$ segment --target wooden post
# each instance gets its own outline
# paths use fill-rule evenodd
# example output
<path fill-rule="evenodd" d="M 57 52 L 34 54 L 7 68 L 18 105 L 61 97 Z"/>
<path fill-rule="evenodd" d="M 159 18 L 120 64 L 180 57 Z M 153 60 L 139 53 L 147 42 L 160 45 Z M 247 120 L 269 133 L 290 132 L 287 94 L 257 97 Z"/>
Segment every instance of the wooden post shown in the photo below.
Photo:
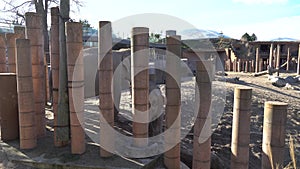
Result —
<path fill-rule="evenodd" d="M 260 58 L 259 53 L 259 49 L 257 46 L 256 51 L 256 55 L 255 68 L 255 73 L 258 73 L 259 71 L 259 64 Z"/>
<path fill-rule="evenodd" d="M 273 67 L 273 52 L 274 44 L 272 43 L 270 47 L 269 58 L 269 66 L 270 68 Z"/>
<path fill-rule="evenodd" d="M 56 147 L 60 147 L 68 144 L 68 142 L 66 141 L 61 141 L 57 135 L 57 130 L 60 126 L 58 124 L 58 116 L 57 112 L 58 108 L 58 98 L 59 78 L 59 28 L 59 9 L 58 7 L 55 7 L 51 8 L 51 43 L 50 41 L 51 47 L 50 51 L 51 55 L 51 64 L 52 78 L 53 108 L 54 120 L 53 124 L 54 132 L 54 144 Z"/>
<path fill-rule="evenodd" d="M 212 70 L 213 66 L 211 61 L 198 61 L 197 64 L 196 83 L 198 86 L 198 95 L 200 99 L 200 104 L 198 114 L 194 126 L 193 152 L 193 169 L 210 169 L 211 159 L 211 122 L 212 118 L 210 112 L 212 92 Z"/>
<path fill-rule="evenodd" d="M 277 47 L 277 51 L 276 64 L 276 69 L 278 69 L 277 74 L 278 77 L 279 75 L 280 69 L 279 71 L 280 67 L 280 44 L 278 44 Z"/>
<path fill-rule="evenodd" d="M 6 41 L 5 36 L 4 34 L 0 34 L 0 73 L 5 73 L 7 72 L 6 61 Z"/>
<path fill-rule="evenodd" d="M 289 71 L 290 69 L 290 48 L 288 48 L 287 55 L 287 62 L 286 71 Z"/>
<path fill-rule="evenodd" d="M 112 79 L 113 81 L 113 68 L 112 45 L 112 31 L 111 22 L 107 21 L 99 21 L 98 49 L 98 53 L 99 87 L 99 107 L 101 115 L 100 118 L 100 157 L 109 157 L 113 156 L 114 148 L 114 133 L 112 129 L 114 125 L 114 106 L 112 88 L 113 84 Z"/>
<path fill-rule="evenodd" d="M 137 147 L 144 147 L 148 145 L 148 131 L 149 113 L 148 115 L 149 107 L 149 92 L 149 75 L 148 71 L 149 55 L 149 28 L 141 27 L 135 27 L 132 29 L 131 52 L 132 52 L 131 59 L 131 67 L 132 65 L 131 71 L 133 102 L 133 127 L 134 145 Z"/>
<path fill-rule="evenodd" d="M 180 169 L 180 145 L 181 115 L 180 111 L 181 99 L 181 92 L 180 88 L 181 82 L 181 68 L 180 70 L 181 64 L 181 36 L 168 36 L 166 39 L 167 50 L 166 56 L 167 54 L 166 61 L 166 72 L 168 73 L 166 76 L 166 98 L 167 100 L 165 116 L 166 118 L 166 130 L 171 134 L 166 134 L 165 138 L 165 142 L 167 151 L 164 154 L 164 163 L 167 168 Z"/>
<path fill-rule="evenodd" d="M 285 134 L 285 129 L 287 117 L 287 106 L 289 106 L 285 103 L 279 102 L 266 102 L 265 105 L 264 113 L 263 132 L 263 139 L 262 148 L 263 152 L 262 155 L 262 168 L 265 169 L 271 169 L 276 168 L 276 165 L 279 165 L 279 169 L 283 167 L 284 158 L 285 140 L 286 135 Z"/>
<path fill-rule="evenodd" d="M 17 67 L 17 85 L 19 109 L 19 119 L 20 141 L 20 149 L 31 149 L 36 147 L 37 143 L 36 123 L 35 104 L 34 100 L 35 100 L 33 88 L 32 73 L 31 48 L 29 39 L 17 39 L 16 43 L 17 47 L 17 55 L 16 59 Z"/>
<path fill-rule="evenodd" d="M 84 120 L 84 73 L 83 56 L 82 49 L 83 51 L 82 36 L 82 24 L 74 22 L 68 22 L 65 24 L 66 32 L 67 60 L 68 76 L 69 105 L 70 115 L 71 140 L 71 150 L 72 154 L 83 154 L 85 151 L 85 143 Z"/>
<path fill-rule="evenodd" d="M 45 136 L 45 78 L 44 59 L 43 38 L 42 21 L 42 17 L 36 13 L 28 12 L 25 15 L 26 34 L 26 38 L 30 40 L 31 47 L 32 67 L 32 71 L 33 85 L 35 101 L 36 125 L 36 129 L 37 137 L 41 137 Z"/>
<path fill-rule="evenodd" d="M 232 128 L 231 157 L 231 169 L 248 169 L 249 161 L 249 154 L 250 132 L 250 125 L 251 105 L 252 89 L 247 87 L 236 87 L 234 93 L 234 97 L 233 120 Z"/>

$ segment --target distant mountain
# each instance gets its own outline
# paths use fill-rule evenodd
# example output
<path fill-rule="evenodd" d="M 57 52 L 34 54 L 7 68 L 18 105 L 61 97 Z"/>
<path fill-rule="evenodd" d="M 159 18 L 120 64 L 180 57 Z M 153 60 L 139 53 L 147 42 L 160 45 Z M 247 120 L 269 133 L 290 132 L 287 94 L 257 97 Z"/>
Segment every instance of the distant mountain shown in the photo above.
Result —
<path fill-rule="evenodd" d="M 273 39 L 270 41 L 300 41 L 297 39 L 291 38 L 283 37 L 285 38 L 279 38 Z"/>
<path fill-rule="evenodd" d="M 225 38 L 230 38 L 230 37 L 220 33 L 216 31 L 211 30 L 197 29 L 188 29 L 186 30 L 180 31 L 178 34 L 182 36 L 182 40 L 186 40 L 203 39 L 209 39 L 218 38 L 222 36 Z"/>

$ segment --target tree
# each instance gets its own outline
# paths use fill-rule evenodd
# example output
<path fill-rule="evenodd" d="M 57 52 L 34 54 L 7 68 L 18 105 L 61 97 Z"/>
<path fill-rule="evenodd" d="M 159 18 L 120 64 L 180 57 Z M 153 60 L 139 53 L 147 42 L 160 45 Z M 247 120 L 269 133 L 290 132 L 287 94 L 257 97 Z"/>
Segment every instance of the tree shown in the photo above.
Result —
<path fill-rule="evenodd" d="M 242 41 L 249 41 L 247 42 L 256 41 L 257 40 L 257 36 L 253 33 L 251 36 L 246 32 L 241 38 Z"/>
<path fill-rule="evenodd" d="M 65 24 L 70 18 L 69 19 L 70 5 L 70 0 L 61 0 L 60 3 L 60 8 L 59 29 L 60 56 L 59 67 L 59 91 L 57 116 L 58 122 L 57 120 L 58 125 L 63 126 L 65 126 L 57 129 L 57 139 L 65 143 L 69 141 L 70 134 L 69 123 L 70 125 L 69 112 L 69 108 L 68 89 L 68 85 L 67 64 L 67 58 L 66 41 L 65 28 Z"/>
<path fill-rule="evenodd" d="M 15 24 L 23 24 L 24 22 L 25 17 L 25 13 L 30 11 L 34 11 L 42 16 L 43 33 L 44 37 L 44 51 L 46 55 L 47 63 L 51 62 L 50 61 L 49 50 L 49 41 L 48 28 L 47 17 L 49 8 L 59 4 L 59 0 L 26 0 L 25 2 L 14 0 L 0 0 L 3 5 L 3 7 L 0 11 L 6 13 L 11 18 L 7 20 L 7 16 L 3 16 L 5 17 L 0 19 L 6 23 Z M 83 3 L 79 0 L 73 0 L 73 1 L 76 5 L 81 7 Z M 63 1 L 65 0 L 60 0 Z"/>
<path fill-rule="evenodd" d="M 163 38 L 161 38 L 161 34 L 153 33 L 151 33 L 149 39 L 150 42 L 153 43 L 162 43 L 163 42 Z"/>

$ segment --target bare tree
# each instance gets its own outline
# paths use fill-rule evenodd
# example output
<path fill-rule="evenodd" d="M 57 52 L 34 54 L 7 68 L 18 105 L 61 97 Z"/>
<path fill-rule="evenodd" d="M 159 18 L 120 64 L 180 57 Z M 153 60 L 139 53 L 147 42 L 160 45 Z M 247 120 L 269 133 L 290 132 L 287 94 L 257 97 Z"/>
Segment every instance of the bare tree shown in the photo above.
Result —
<path fill-rule="evenodd" d="M 0 0 L 1 4 L 4 4 L 2 9 L 0 9 L 0 12 L 5 12 L 6 16 L 3 18 L 0 17 L 0 20 L 5 23 L 15 24 L 19 25 L 23 23 L 25 18 L 25 13 L 30 11 L 34 11 L 42 16 L 43 20 L 43 24 L 44 46 L 44 51 L 46 55 L 46 59 L 48 64 L 50 62 L 49 53 L 49 45 L 48 24 L 47 17 L 50 7 L 57 6 L 59 5 L 59 0 L 28 0 L 21 2 L 23 1 L 13 0 Z M 82 1 L 78 0 L 72 0 L 72 1 L 77 7 L 78 8 L 82 6 L 83 5 Z"/>

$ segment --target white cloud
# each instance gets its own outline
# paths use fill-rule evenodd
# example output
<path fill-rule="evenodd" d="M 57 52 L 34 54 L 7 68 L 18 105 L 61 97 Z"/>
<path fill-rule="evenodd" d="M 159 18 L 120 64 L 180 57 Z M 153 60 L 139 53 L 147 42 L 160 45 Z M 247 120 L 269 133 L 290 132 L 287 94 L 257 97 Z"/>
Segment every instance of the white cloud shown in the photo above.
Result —
<path fill-rule="evenodd" d="M 232 1 L 238 3 L 253 4 L 270 4 L 281 3 L 285 3 L 289 1 L 287 0 L 234 0 Z"/>
<path fill-rule="evenodd" d="M 300 39 L 300 33 L 299 35 L 300 25 L 300 16 L 293 16 L 291 17 L 287 17 L 270 20 L 265 22 L 261 22 L 244 25 L 234 25 L 226 26 L 226 28 L 222 29 L 225 35 L 238 39 L 246 32 L 250 33 L 250 34 L 254 33 L 258 36 L 258 40 L 269 40 L 281 37 L 281 38 L 285 38 L 285 37 L 289 38 Z"/>

